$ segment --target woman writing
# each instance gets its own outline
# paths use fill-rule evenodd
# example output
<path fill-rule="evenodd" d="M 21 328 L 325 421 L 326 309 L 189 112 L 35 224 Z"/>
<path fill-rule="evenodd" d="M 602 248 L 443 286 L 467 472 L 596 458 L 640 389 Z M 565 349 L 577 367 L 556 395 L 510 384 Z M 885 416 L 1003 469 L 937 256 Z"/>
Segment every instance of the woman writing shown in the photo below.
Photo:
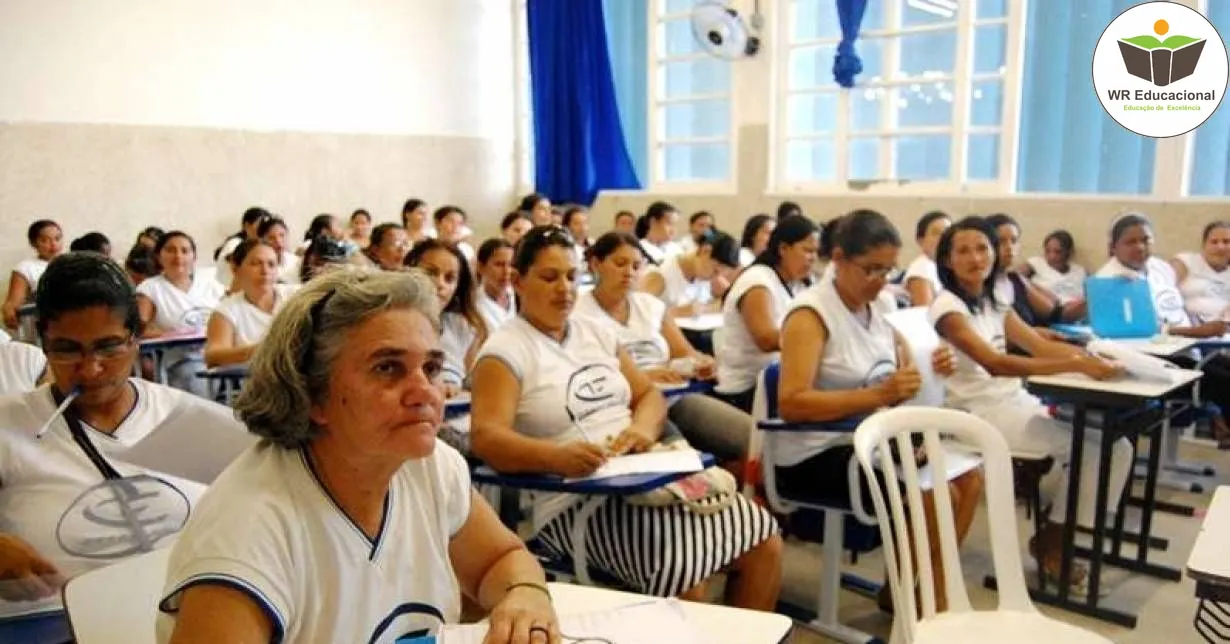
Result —
<path fill-rule="evenodd" d="M 499 472 L 534 472 L 576 477 L 592 474 L 609 455 L 646 451 L 660 439 L 666 407 L 662 394 L 619 346 L 617 337 L 606 327 L 581 316 L 571 318 L 576 288 L 572 238 L 559 227 L 535 227 L 517 248 L 514 281 L 520 303 L 519 316 L 494 333 L 481 351 L 473 374 L 472 442 L 475 454 Z M 730 505 L 713 514 L 701 515 L 678 506 L 638 506 L 621 497 L 610 497 L 587 522 L 588 542 L 605 544 L 589 550 L 589 562 L 638 591 L 659 596 L 701 597 L 705 579 L 728 566 L 732 575 L 726 586 L 727 601 L 737 606 L 772 611 L 780 584 L 780 542 L 774 521 L 767 512 L 736 493 Z M 570 494 L 536 495 L 532 514 L 533 532 L 547 548 L 560 556 L 573 555 L 572 531 L 582 499 Z M 719 547 L 706 547 L 708 534 Z"/>

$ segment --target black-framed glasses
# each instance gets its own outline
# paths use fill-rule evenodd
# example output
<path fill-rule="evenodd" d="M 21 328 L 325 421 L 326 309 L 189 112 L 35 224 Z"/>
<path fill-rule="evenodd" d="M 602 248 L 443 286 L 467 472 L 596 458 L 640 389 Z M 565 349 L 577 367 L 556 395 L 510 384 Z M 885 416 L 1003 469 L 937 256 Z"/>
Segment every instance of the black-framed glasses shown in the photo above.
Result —
<path fill-rule="evenodd" d="M 49 362 L 59 365 L 74 365 L 82 363 L 91 355 L 100 362 L 108 362 L 117 360 L 128 356 L 135 342 L 135 338 L 131 333 L 122 339 L 109 339 L 101 340 L 89 346 L 84 346 L 74 342 L 59 340 L 53 341 L 46 347 L 44 352 Z"/>

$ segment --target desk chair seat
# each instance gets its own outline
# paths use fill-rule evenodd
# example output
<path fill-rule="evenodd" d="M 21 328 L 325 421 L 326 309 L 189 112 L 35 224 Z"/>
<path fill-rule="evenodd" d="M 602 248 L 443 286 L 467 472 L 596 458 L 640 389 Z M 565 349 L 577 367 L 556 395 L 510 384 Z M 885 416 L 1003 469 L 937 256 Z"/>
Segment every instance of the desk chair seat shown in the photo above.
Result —
<path fill-rule="evenodd" d="M 879 546 L 878 529 L 874 525 L 874 519 L 862 506 L 861 489 L 855 459 L 850 460 L 851 499 L 840 505 L 824 505 L 783 495 L 777 486 L 773 453 L 777 434 L 789 431 L 851 431 L 858 421 L 820 424 L 789 424 L 777 420 L 777 396 L 780 365 L 774 362 L 761 373 L 753 400 L 753 417 L 757 423 L 749 437 L 748 459 L 760 477 L 769 506 L 778 514 L 791 515 L 803 511 L 817 511 L 823 516 L 823 533 L 820 541 L 824 546 L 819 597 L 815 619 L 807 625 L 829 638 L 849 644 L 865 644 L 880 642 L 878 638 L 840 623 L 838 619 L 839 593 L 843 588 L 872 596 L 880 590 L 880 584 L 848 574 L 842 574 L 841 554 L 855 543 L 864 553 Z"/>
<path fill-rule="evenodd" d="M 1039 642 L 1050 644 L 1111 644 L 1111 640 L 1068 624 L 1045 617 L 1035 612 L 997 611 L 992 613 L 975 612 L 961 613 L 945 613 L 919 624 L 912 640 L 914 644 L 954 644 L 968 642 L 993 642 L 997 644 L 1033 644 Z"/>

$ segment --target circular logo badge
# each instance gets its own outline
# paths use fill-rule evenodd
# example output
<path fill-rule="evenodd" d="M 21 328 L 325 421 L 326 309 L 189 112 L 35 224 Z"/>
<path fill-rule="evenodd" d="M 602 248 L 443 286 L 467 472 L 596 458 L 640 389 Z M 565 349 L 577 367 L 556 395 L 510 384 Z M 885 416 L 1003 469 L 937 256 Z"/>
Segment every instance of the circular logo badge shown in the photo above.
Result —
<path fill-rule="evenodd" d="M 1209 119 L 1220 104 L 1227 86 L 1229 64 L 1225 44 L 1215 27 L 1199 12 L 1175 2 L 1155 1 L 1141 4 L 1124 11 L 1109 24 L 1098 41 L 1093 56 L 1093 84 L 1097 97 L 1108 114 L 1123 127 L 1142 136 L 1161 138 L 1177 136 L 1195 129 Z"/>

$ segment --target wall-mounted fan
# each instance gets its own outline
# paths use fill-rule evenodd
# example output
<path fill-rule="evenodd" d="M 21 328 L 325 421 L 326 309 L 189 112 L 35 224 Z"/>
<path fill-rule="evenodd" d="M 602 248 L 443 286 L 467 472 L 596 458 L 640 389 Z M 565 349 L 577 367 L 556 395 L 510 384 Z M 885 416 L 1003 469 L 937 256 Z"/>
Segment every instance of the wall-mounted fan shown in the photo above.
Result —
<path fill-rule="evenodd" d="M 762 45 L 760 34 L 764 24 L 764 18 L 760 11 L 760 1 L 756 0 L 749 22 L 745 21 L 738 11 L 726 3 L 713 0 L 704 0 L 693 7 L 691 18 L 691 25 L 694 38 L 706 53 L 725 60 L 736 60 L 756 56 Z"/>

